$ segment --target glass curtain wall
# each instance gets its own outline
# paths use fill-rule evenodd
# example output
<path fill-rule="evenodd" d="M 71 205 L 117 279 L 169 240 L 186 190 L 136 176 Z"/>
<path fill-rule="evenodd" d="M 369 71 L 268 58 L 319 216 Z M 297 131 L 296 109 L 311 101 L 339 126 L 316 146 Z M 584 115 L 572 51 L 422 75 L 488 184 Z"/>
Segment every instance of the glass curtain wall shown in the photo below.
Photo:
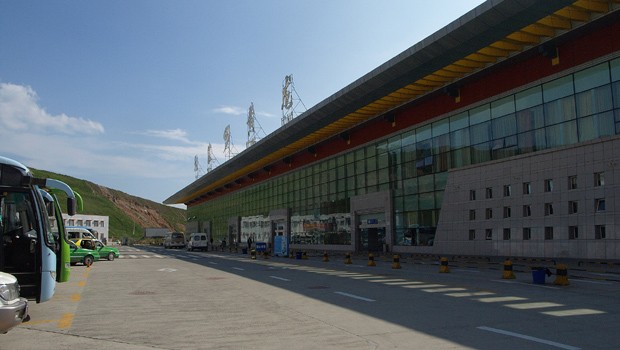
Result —
<path fill-rule="evenodd" d="M 351 244 L 351 224 L 349 199 L 353 196 L 388 190 L 394 195 L 395 245 L 432 245 L 441 207 L 448 169 L 455 168 L 595 139 L 620 133 L 620 59 L 615 59 L 518 92 L 455 114 L 321 162 L 242 191 L 189 209 L 192 214 L 212 220 L 215 234 L 227 232 L 227 219 L 234 216 L 248 217 L 267 216 L 270 210 L 291 208 L 292 244 Z"/>

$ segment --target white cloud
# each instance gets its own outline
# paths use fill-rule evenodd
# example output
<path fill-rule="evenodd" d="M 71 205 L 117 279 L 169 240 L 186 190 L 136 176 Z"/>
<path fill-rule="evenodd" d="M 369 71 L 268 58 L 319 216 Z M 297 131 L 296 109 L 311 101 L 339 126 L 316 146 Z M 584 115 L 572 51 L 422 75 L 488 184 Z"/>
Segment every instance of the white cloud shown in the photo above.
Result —
<path fill-rule="evenodd" d="M 147 135 L 145 136 L 150 136 L 172 140 L 181 141 L 185 143 L 194 143 L 187 138 L 187 132 L 183 130 L 176 128 L 178 129 L 164 130 L 148 130 L 141 132 L 136 132 L 136 134 Z"/>
<path fill-rule="evenodd" d="M 242 115 L 247 114 L 247 109 L 245 108 L 240 107 L 236 106 L 222 106 L 213 110 L 214 112 L 232 115 Z"/>
<path fill-rule="evenodd" d="M 35 91 L 31 87 L 7 83 L 0 83 L 0 127 L 5 130 L 16 131 L 53 132 L 65 134 L 100 134 L 104 133 L 104 128 L 102 124 L 94 121 L 77 117 L 70 117 L 65 114 L 55 115 L 51 115 L 37 104 L 38 97 Z"/>

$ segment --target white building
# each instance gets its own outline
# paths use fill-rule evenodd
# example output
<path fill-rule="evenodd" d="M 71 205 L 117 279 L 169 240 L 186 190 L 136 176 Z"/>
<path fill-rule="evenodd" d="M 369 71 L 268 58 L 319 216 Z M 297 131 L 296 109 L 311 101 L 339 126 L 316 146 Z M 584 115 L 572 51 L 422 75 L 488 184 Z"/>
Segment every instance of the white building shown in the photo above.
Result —
<path fill-rule="evenodd" d="M 63 214 L 63 217 L 65 226 L 83 226 L 97 231 L 98 232 L 94 235 L 98 238 L 103 241 L 109 241 L 109 216 L 93 215 L 81 214 L 77 214 L 73 216 L 68 216 L 67 214 Z"/>

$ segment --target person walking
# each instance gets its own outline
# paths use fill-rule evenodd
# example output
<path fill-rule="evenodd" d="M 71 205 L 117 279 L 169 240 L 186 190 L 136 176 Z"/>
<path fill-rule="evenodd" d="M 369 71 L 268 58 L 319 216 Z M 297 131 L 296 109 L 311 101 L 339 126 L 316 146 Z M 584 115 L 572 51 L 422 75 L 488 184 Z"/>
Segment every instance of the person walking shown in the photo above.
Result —
<path fill-rule="evenodd" d="M 252 247 L 252 239 L 250 235 L 247 240 L 248 251 L 248 255 L 251 251 Z"/>

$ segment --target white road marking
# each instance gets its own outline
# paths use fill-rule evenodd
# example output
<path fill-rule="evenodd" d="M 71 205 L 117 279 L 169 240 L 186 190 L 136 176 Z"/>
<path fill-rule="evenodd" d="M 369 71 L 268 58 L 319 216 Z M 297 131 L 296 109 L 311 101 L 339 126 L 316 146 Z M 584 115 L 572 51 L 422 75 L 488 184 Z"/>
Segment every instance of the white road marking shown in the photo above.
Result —
<path fill-rule="evenodd" d="M 272 276 L 268 276 L 271 278 L 284 281 L 291 281 L 290 279 L 282 278 L 283 277 Z"/>
<path fill-rule="evenodd" d="M 343 292 L 338 292 L 338 291 L 333 293 L 360 300 L 369 302 L 373 302 L 377 300 L 375 300 L 371 299 L 355 295 Z"/>
<path fill-rule="evenodd" d="M 581 348 L 569 345 L 559 343 L 551 341 L 526 335 L 508 331 L 489 327 L 483 326 L 478 327 L 478 329 L 505 335 L 523 339 L 540 343 L 568 350 L 580 350 Z"/>
<path fill-rule="evenodd" d="M 233 269 L 241 271 L 244 271 L 245 269 L 237 267 L 233 267 Z"/>

